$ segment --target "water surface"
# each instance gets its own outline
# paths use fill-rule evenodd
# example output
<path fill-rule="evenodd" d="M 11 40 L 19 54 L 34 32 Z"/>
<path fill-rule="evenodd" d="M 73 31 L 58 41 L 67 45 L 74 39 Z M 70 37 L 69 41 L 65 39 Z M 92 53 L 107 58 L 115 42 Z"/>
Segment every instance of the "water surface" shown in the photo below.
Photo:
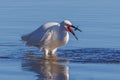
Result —
<path fill-rule="evenodd" d="M 51 0 L 53 1 L 47 0 L 35 0 L 37 1 L 29 0 L 22 0 L 18 1 L 14 0 L 2 0 L 4 1 L 0 1 L 0 73 L 0 78 L 3 80 L 9 80 L 7 79 L 16 80 L 20 80 L 18 79 L 25 80 L 27 79 L 32 80 L 119 80 L 120 78 L 119 76 L 120 72 L 119 64 L 120 62 L 120 26 L 120 9 L 119 0 L 90 0 L 92 1 L 86 0 L 75 0 L 77 1 L 71 0 Z M 51 21 L 61 22 L 65 19 L 68 19 L 72 21 L 73 25 L 79 26 L 81 30 L 82 28 L 83 33 L 76 32 L 77 35 L 79 39 L 78 42 L 70 33 L 70 40 L 68 44 L 58 49 L 56 58 L 46 60 L 46 59 L 42 58 L 43 56 L 43 52 L 38 52 L 40 51 L 36 48 L 32 47 L 27 47 L 23 41 L 21 41 L 20 37 L 24 34 L 31 32 L 37 28 L 44 23 Z"/>

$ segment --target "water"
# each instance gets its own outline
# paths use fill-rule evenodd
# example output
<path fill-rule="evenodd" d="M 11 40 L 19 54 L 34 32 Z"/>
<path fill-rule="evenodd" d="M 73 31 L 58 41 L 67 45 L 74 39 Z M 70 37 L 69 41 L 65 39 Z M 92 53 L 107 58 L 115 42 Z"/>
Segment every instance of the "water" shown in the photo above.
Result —
<path fill-rule="evenodd" d="M 100 53 L 102 53 L 106 54 L 107 50 L 115 55 L 114 51 L 118 51 L 117 55 L 118 53 L 119 55 L 120 39 L 120 31 L 119 27 L 120 23 L 119 24 L 120 19 L 119 0 L 114 1 L 112 0 L 105 0 L 100 1 L 92 0 L 91 2 L 87 0 L 83 1 L 71 1 L 73 0 L 61 1 L 57 0 L 51 1 L 35 1 L 29 0 L 22 1 L 24 0 L 19 1 L 13 0 L 11 1 L 7 0 L 3 0 L 5 1 L 1 1 L 0 6 L 0 41 L 0 52 L 1 56 L 12 55 L 19 53 L 19 58 L 20 54 L 26 54 L 24 53 L 28 51 L 32 51 L 35 53 L 39 53 L 37 49 L 35 48 L 30 48 L 26 47 L 24 42 L 22 42 L 20 37 L 24 34 L 31 32 L 37 28 L 42 24 L 49 21 L 55 21 L 60 22 L 65 19 L 70 19 L 73 23 L 74 25 L 78 25 L 82 30 L 84 32 L 78 33 L 80 32 L 76 32 L 77 35 L 79 39 L 78 42 L 70 33 L 70 40 L 68 44 L 58 49 L 63 52 L 59 52 L 64 54 L 64 51 L 69 50 L 73 51 L 72 54 L 75 50 L 79 52 L 77 53 L 82 53 L 78 51 L 80 51 L 88 50 L 89 53 L 95 53 L 93 48 L 96 48 L 96 51 L 102 50 L 101 51 Z M 94 52 L 89 52 L 92 51 Z"/>
<path fill-rule="evenodd" d="M 1 20 L 0 27 L 0 35 L 3 42 L 4 40 L 4 43 L 8 43 L 8 42 L 12 43 L 13 42 L 14 44 L 18 42 L 19 44 L 20 36 L 26 33 L 28 33 L 34 30 L 40 26 L 40 25 L 49 21 L 55 21 L 60 22 L 64 20 L 64 19 L 68 19 L 72 21 L 74 25 L 78 25 L 83 31 L 82 33 L 76 32 L 77 36 L 79 37 L 79 41 L 77 41 L 71 36 L 72 37 L 67 47 L 71 48 L 78 48 L 82 47 L 87 48 L 85 47 L 90 47 L 95 48 L 93 47 L 102 48 L 118 48 L 120 47 L 119 43 L 120 39 L 119 37 L 120 37 L 119 33 L 120 31 L 119 27 L 120 23 L 119 24 L 120 19 L 119 0 L 114 1 L 112 0 L 105 0 L 100 1 L 92 0 L 91 2 L 87 0 L 83 1 L 79 0 L 75 1 L 70 0 L 64 1 L 55 0 L 51 1 L 38 1 L 38 0 L 33 2 L 32 0 L 27 1 L 29 0 L 22 1 L 24 0 L 18 1 L 14 0 L 10 1 L 9 0 L 5 0 L 0 2 L 0 16 Z M 74 44 L 77 43 L 79 44 Z"/>
<path fill-rule="evenodd" d="M 117 63 L 120 63 L 120 28 L 120 9 L 119 0 L 90 0 L 92 1 L 87 0 L 81 1 L 83 0 L 65 0 L 67 1 L 61 0 L 51 0 L 53 1 L 45 0 L 35 0 L 37 1 L 29 0 L 22 0 L 18 1 L 14 0 L 8 1 L 10 0 L 3 0 L 5 1 L 0 1 L 0 64 L 0 72 L 2 71 L 3 72 L 0 74 L 0 78 L 4 79 L 5 80 L 9 79 L 4 76 L 10 76 L 8 77 L 15 80 L 18 79 L 26 80 L 27 79 L 36 80 L 36 78 L 39 80 L 43 80 L 45 77 L 47 80 L 51 80 L 53 78 L 50 76 L 52 72 L 53 73 L 55 79 L 56 79 L 61 76 L 65 80 L 69 79 L 68 78 L 68 74 L 70 80 L 80 80 L 78 79 L 87 80 L 99 80 L 104 79 L 115 80 L 119 80 L 120 78 L 117 74 L 120 74 L 119 64 Z M 57 60 L 49 61 L 38 57 L 43 55 L 41 51 L 40 53 L 37 48 L 25 46 L 25 43 L 21 41 L 20 37 L 24 34 L 28 33 L 34 30 L 40 26 L 42 24 L 51 21 L 61 22 L 65 19 L 68 19 L 72 21 L 74 25 L 76 25 L 80 27 L 80 28 L 83 32 L 82 33 L 76 32 L 77 35 L 79 39 L 79 41 L 75 41 L 77 40 L 70 34 L 70 40 L 68 44 L 58 49 L 57 54 L 58 57 Z M 96 75 L 94 74 L 90 76 L 90 72 L 88 71 L 92 71 L 97 74 Z M 56 73 L 53 69 L 51 72 L 52 66 L 57 71 Z M 20 76 L 16 78 L 14 76 L 16 74 Z M 44 67 L 49 65 L 49 69 L 45 68 Z M 105 76 L 101 75 L 101 73 L 107 74 Z M 15 73 L 13 75 L 9 75 L 11 73 Z M 107 66 L 108 64 L 113 67 L 111 67 Z M 92 69 L 93 66 L 95 66 L 95 69 Z M 112 75 L 113 77 L 107 78 Z M 44 71 L 46 73 L 41 73 Z M 23 76 L 25 75 L 28 76 L 28 77 Z M 13 70 L 14 71 L 9 71 L 9 70 Z M 82 72 L 77 72 L 77 71 L 81 71 Z M 9 66 L 10 68 L 6 67 Z M 81 67 L 84 66 L 85 68 Z M 106 72 L 109 71 L 110 73 Z M 47 75 L 49 76 L 44 76 Z"/>

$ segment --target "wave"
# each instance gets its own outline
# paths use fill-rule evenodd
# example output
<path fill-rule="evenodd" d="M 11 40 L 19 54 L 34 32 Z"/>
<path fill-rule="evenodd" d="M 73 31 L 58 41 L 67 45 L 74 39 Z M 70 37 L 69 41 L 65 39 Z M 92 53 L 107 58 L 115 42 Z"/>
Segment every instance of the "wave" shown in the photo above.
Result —
<path fill-rule="evenodd" d="M 108 48 L 82 48 L 80 49 L 67 50 L 63 50 L 64 54 L 60 54 L 60 56 L 68 59 L 73 62 L 90 62 L 94 63 L 92 62 L 97 63 L 120 63 L 120 49 Z"/>
<path fill-rule="evenodd" d="M 63 61 L 66 60 L 70 62 L 80 62 L 87 63 L 85 62 L 90 63 L 120 63 L 120 49 L 110 48 L 82 48 L 80 49 L 72 49 L 58 50 L 57 55 L 57 56 L 59 60 L 59 61 Z M 29 51 L 29 48 L 28 50 L 20 49 L 21 50 L 16 53 L 9 55 L 0 56 L 0 59 L 27 59 L 26 55 L 28 56 L 32 55 L 33 56 L 37 59 L 38 56 L 43 56 L 43 53 L 40 52 L 40 53 L 37 51 L 33 49 L 33 51 Z M 15 46 L 17 45 L 12 45 Z"/>

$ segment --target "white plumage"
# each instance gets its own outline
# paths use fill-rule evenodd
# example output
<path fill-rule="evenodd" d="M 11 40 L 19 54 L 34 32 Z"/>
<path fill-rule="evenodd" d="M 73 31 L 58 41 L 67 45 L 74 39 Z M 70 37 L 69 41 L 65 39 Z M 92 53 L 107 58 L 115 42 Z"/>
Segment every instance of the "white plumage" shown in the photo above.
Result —
<path fill-rule="evenodd" d="M 20 38 L 22 38 L 22 40 L 26 41 L 26 44 L 30 46 L 35 46 L 39 48 L 40 50 L 44 50 L 45 52 L 45 56 L 48 56 L 49 51 L 51 53 L 49 54 L 54 54 L 58 47 L 65 45 L 68 41 L 69 40 L 69 36 L 68 31 L 72 33 L 76 38 L 77 40 L 77 38 L 72 30 L 72 28 L 70 27 L 76 28 L 74 27 L 73 27 L 71 22 L 69 20 L 65 20 L 60 23 L 54 22 L 49 22 L 45 24 L 44 24 L 37 29 L 31 33 L 26 35 L 24 35 Z"/>

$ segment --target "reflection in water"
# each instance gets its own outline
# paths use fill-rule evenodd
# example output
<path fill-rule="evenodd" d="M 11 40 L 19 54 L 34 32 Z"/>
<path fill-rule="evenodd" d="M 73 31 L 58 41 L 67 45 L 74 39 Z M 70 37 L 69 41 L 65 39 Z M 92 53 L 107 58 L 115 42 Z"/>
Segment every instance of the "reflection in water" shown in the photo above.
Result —
<path fill-rule="evenodd" d="M 26 70 L 31 71 L 37 73 L 37 75 L 38 79 L 36 80 L 69 80 L 68 67 L 64 65 L 60 64 L 60 59 L 59 62 L 57 58 L 51 58 L 47 59 L 43 58 L 38 58 L 30 57 L 32 58 L 23 60 L 22 66 L 23 70 Z"/>

